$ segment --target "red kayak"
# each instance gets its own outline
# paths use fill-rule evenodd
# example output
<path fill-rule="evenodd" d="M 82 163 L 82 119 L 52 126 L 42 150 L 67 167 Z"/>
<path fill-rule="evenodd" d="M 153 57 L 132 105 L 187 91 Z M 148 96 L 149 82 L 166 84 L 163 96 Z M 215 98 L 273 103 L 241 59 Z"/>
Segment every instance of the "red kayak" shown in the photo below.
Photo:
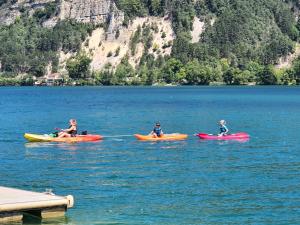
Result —
<path fill-rule="evenodd" d="M 197 136 L 201 139 L 212 140 L 234 140 L 249 139 L 250 135 L 244 132 L 240 132 L 238 133 L 225 135 L 223 136 L 214 135 L 210 134 L 200 133 L 195 136 Z"/>
<path fill-rule="evenodd" d="M 46 135 L 33 134 L 25 133 L 24 137 L 30 142 L 91 142 L 101 140 L 103 137 L 99 135 L 94 135 L 90 134 L 86 135 L 77 135 L 74 137 L 66 137 L 62 138 L 54 137 L 51 136 L 46 134 Z"/>

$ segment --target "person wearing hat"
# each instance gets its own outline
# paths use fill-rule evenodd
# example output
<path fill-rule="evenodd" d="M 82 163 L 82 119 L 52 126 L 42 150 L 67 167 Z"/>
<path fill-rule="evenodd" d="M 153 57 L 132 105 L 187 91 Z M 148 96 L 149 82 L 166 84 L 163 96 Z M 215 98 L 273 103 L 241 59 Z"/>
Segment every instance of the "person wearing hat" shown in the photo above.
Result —
<path fill-rule="evenodd" d="M 219 132 L 218 136 L 223 136 L 228 134 L 229 130 L 226 125 L 226 121 L 225 120 L 221 120 L 219 121 L 220 129 L 220 134 Z"/>
<path fill-rule="evenodd" d="M 151 135 L 156 138 L 159 137 L 161 137 L 163 134 L 163 132 L 160 126 L 160 124 L 158 121 L 155 125 L 154 129 L 153 129 L 149 135 Z"/>

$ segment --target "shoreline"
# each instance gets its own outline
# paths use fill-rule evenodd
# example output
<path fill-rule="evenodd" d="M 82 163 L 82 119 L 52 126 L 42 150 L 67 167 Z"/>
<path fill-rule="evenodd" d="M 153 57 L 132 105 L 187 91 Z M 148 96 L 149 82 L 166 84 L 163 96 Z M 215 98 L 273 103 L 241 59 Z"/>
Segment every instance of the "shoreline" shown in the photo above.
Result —
<path fill-rule="evenodd" d="M 220 85 L 0 85 L 0 89 L 2 87 L 39 87 L 43 88 L 50 87 L 62 87 L 60 88 L 67 87 L 116 87 L 114 88 L 121 87 L 119 88 L 128 87 L 141 87 L 166 88 L 187 87 L 299 87 L 300 85 L 300 84 L 292 84 L 288 85 L 284 84 L 276 84 L 268 85 L 264 84 L 248 85 L 247 84 L 243 85 L 232 85 L 222 84 Z"/>

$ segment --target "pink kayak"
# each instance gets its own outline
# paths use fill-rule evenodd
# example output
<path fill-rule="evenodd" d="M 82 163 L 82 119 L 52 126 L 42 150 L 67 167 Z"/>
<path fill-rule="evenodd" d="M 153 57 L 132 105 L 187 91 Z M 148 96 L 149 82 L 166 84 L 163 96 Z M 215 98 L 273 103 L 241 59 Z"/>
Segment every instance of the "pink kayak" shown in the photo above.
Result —
<path fill-rule="evenodd" d="M 238 133 L 225 135 L 223 136 L 214 135 L 210 134 L 200 133 L 195 136 L 197 136 L 201 139 L 212 140 L 232 140 L 243 139 L 247 139 L 251 136 L 250 135 L 244 132 L 240 132 Z"/>

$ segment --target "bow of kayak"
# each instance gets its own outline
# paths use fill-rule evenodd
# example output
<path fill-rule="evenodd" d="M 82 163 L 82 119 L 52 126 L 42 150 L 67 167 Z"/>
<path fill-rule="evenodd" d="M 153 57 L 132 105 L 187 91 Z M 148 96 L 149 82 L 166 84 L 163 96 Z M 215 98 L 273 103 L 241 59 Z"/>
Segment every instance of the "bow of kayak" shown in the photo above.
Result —
<path fill-rule="evenodd" d="M 35 134 L 25 133 L 24 136 L 24 138 L 28 140 L 30 142 L 88 142 L 101 140 L 104 138 L 102 137 L 103 136 L 90 134 L 86 135 L 78 135 L 74 137 L 63 137 L 65 138 L 51 137 L 51 136 L 46 134 L 44 135 Z"/>
<path fill-rule="evenodd" d="M 154 137 L 151 135 L 145 135 L 137 134 L 133 135 L 139 140 L 144 141 L 170 141 L 183 140 L 187 139 L 188 135 L 186 134 L 181 134 L 175 133 L 173 134 L 164 134 L 163 136 L 159 137 Z"/>
<path fill-rule="evenodd" d="M 196 135 L 201 139 L 212 140 L 234 140 L 243 139 L 247 139 L 251 136 L 250 135 L 244 132 L 240 132 L 238 133 L 225 135 L 223 136 L 213 135 L 204 133 L 200 133 Z"/>

